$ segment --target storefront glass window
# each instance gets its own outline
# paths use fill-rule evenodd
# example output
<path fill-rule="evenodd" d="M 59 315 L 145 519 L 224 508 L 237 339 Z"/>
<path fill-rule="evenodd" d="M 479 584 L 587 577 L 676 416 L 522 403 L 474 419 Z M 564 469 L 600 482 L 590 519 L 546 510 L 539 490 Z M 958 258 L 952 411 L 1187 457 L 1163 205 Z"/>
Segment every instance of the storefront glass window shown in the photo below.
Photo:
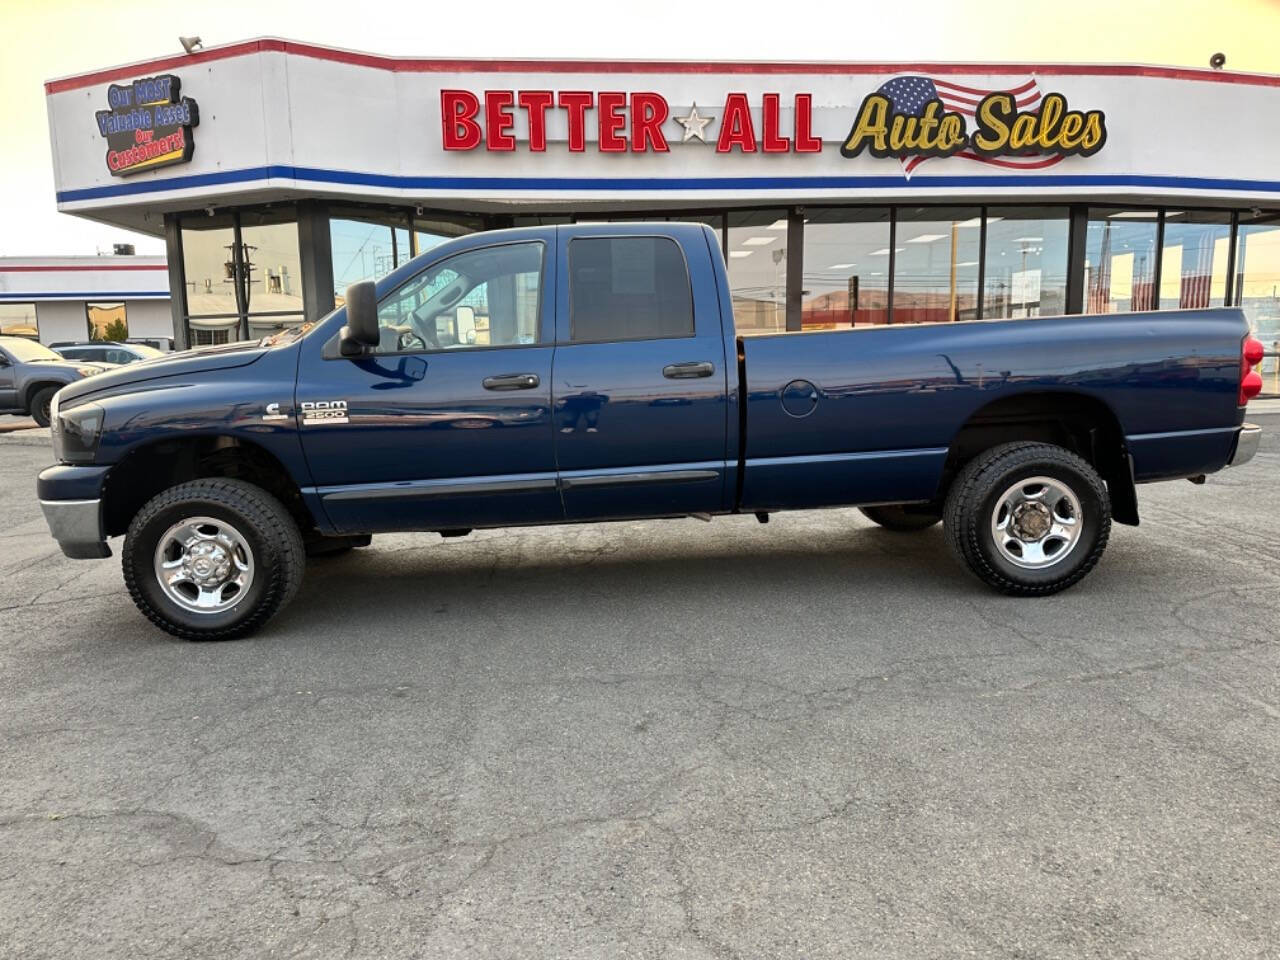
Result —
<path fill-rule="evenodd" d="M 128 337 L 128 330 L 125 304 L 120 302 L 108 303 L 91 303 L 86 303 L 86 310 L 88 330 L 88 338 L 93 341 L 111 341 L 124 342 Z"/>
<path fill-rule="evenodd" d="M 334 208 L 330 220 L 330 236 L 335 294 L 340 298 L 349 284 L 366 279 L 380 279 L 412 256 L 408 231 L 409 221 L 407 216 L 394 213 Z"/>
<path fill-rule="evenodd" d="M 664 218 L 669 222 L 688 222 L 703 223 L 711 227 L 715 232 L 719 243 L 724 227 L 724 218 L 723 214 L 709 213 L 707 214 L 692 214 L 674 215 Z"/>
<path fill-rule="evenodd" d="M 1227 270 L 1230 241 L 1230 213 L 1225 211 L 1187 211 L 1169 210 L 1165 212 L 1159 304 L 1160 309 L 1187 309 L 1221 305 L 1225 302 Z"/>
<path fill-rule="evenodd" d="M 941 322 L 976 319 L 980 246 L 981 212 L 979 208 L 902 207 L 897 211 L 893 284 L 893 323 Z M 887 260 L 886 248 L 879 256 Z"/>
<path fill-rule="evenodd" d="M 260 336 L 256 331 L 265 326 L 273 330 L 302 322 L 298 315 L 303 309 L 301 265 L 296 212 L 292 206 L 282 205 L 208 217 L 199 214 L 183 217 L 180 222 L 186 290 L 187 321 L 194 346 L 239 339 L 247 328 L 250 338 Z"/>
<path fill-rule="evenodd" d="M 1280 393 L 1280 360 L 1275 354 L 1280 353 L 1280 212 L 1240 214 L 1235 265 L 1235 289 L 1232 301 L 1243 309 L 1255 336 L 1262 341 L 1268 356 L 1264 357 L 1262 368 L 1265 390 L 1269 393 Z"/>
<path fill-rule="evenodd" d="M 1068 209 L 1064 207 L 990 207 L 987 211 L 986 244 L 984 272 L 983 319 L 1017 318 L 1065 313 L 1068 266 L 1068 242 L 1069 226 Z"/>
<path fill-rule="evenodd" d="M 272 335 L 290 327 L 296 327 L 303 322 L 303 315 L 299 313 L 290 315 L 274 316 L 252 316 L 248 318 L 249 339 L 253 340 Z"/>
<path fill-rule="evenodd" d="M 38 327 L 35 303 L 25 303 L 9 302 L 0 304 L 0 335 L 20 336 L 38 338 Z"/>
<path fill-rule="evenodd" d="M 413 218 L 414 241 L 416 249 L 415 255 L 419 255 L 450 239 L 483 230 L 484 224 L 480 217 L 443 218 L 426 216 Z M 547 218 L 523 218 L 529 221 L 542 220 Z M 532 222 L 525 222 L 523 226 L 536 225 Z M 569 222 L 567 217 L 556 222 Z"/>
<path fill-rule="evenodd" d="M 191 342 L 193 347 L 216 345 L 230 342 L 234 331 L 228 327 L 208 328 L 193 327 L 191 334 Z"/>
<path fill-rule="evenodd" d="M 837 329 L 888 323 L 890 212 L 888 208 L 808 208 L 805 212 L 803 256 L 802 325 L 804 329 Z"/>
<path fill-rule="evenodd" d="M 202 316 L 235 315 L 237 311 L 234 276 L 234 222 L 231 214 L 212 217 L 194 215 L 182 218 L 181 223 L 184 275 L 186 287 L 187 312 L 189 316 Z"/>
<path fill-rule="evenodd" d="M 760 211 L 737 211 L 728 213 L 728 242 L 726 255 L 730 289 L 737 332 L 745 336 L 781 332 L 786 330 L 787 230 L 788 212 L 784 209 Z"/>
<path fill-rule="evenodd" d="M 1123 312 L 1152 309 L 1154 302 L 1153 293 L 1156 233 L 1158 216 L 1156 211 L 1140 211 L 1091 209 L 1087 228 L 1084 273 L 1085 312 L 1090 314 Z"/>
<path fill-rule="evenodd" d="M 241 231 L 245 269 L 248 277 L 247 313 L 251 318 L 257 314 L 301 313 L 303 306 L 301 275 L 301 262 L 297 224 L 291 219 L 271 223 L 265 215 L 247 212 L 242 214 Z M 258 337 L 250 322 L 250 339 Z"/>

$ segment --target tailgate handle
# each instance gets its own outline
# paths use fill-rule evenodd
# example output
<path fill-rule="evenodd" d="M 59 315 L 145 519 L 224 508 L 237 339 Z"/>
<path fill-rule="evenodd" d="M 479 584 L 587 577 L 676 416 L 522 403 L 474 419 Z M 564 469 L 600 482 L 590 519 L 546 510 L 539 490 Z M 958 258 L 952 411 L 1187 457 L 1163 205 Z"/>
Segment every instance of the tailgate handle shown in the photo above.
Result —
<path fill-rule="evenodd" d="M 540 386 L 540 379 L 538 375 L 531 373 L 523 373 L 519 374 L 506 374 L 487 377 L 481 382 L 486 390 L 501 391 L 532 389 Z"/>
<path fill-rule="evenodd" d="M 669 379 L 679 379 L 708 377 L 714 374 L 714 363 L 705 362 L 689 362 L 666 365 L 663 369 L 663 376 Z"/>

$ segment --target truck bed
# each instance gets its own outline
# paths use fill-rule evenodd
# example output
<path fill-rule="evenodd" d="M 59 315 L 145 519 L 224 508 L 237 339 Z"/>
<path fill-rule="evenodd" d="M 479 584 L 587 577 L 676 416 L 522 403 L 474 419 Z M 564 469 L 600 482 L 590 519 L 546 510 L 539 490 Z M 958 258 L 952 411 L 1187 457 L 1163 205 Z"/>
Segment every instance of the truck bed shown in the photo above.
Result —
<path fill-rule="evenodd" d="M 954 439 L 965 426 L 1017 415 L 1068 395 L 1112 418 L 1131 457 L 1134 480 L 1144 482 L 1218 470 L 1229 458 L 1243 411 L 1237 407 L 1241 341 L 1248 328 L 1238 309 L 1209 309 L 1096 316 L 1065 316 L 971 323 L 906 325 L 738 338 L 742 369 L 741 508 L 751 510 L 855 502 L 931 500 L 937 493 Z"/>

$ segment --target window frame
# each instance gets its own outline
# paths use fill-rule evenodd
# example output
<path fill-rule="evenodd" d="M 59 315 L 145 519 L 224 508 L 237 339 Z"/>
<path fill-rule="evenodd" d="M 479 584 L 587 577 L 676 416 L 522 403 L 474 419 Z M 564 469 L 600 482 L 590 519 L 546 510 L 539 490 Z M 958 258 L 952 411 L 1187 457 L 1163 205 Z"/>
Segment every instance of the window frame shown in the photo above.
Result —
<path fill-rule="evenodd" d="M 547 242 L 543 239 L 506 240 L 498 243 L 478 245 L 427 264 L 378 300 L 376 305 L 379 312 L 384 304 L 391 300 L 408 286 L 421 278 L 423 274 L 437 267 L 442 267 L 450 261 L 476 252 L 513 246 L 538 245 L 540 249 L 538 300 L 536 306 L 538 338 L 532 343 L 468 345 L 459 347 L 434 349 L 429 347 L 422 349 L 387 351 L 370 350 L 366 355 L 371 358 L 455 354 L 465 351 L 485 351 L 538 348 L 552 345 L 543 339 L 543 313 L 547 265 Z"/>
<path fill-rule="evenodd" d="M 696 339 L 698 335 L 697 328 L 697 314 L 690 267 L 683 245 L 673 237 L 659 233 L 603 233 L 594 235 L 573 236 L 566 246 L 564 257 L 568 295 L 567 311 L 568 339 L 564 341 L 556 340 L 556 346 L 570 346 L 607 343 L 630 343 Z M 573 319 L 574 276 L 572 270 L 572 250 L 575 243 L 584 240 L 602 240 L 611 241 L 625 239 L 653 239 L 665 241 L 675 246 L 684 269 L 686 286 L 689 298 L 690 317 L 692 326 L 689 334 L 676 337 L 662 336 L 592 339 L 573 339 L 574 324 Z"/>

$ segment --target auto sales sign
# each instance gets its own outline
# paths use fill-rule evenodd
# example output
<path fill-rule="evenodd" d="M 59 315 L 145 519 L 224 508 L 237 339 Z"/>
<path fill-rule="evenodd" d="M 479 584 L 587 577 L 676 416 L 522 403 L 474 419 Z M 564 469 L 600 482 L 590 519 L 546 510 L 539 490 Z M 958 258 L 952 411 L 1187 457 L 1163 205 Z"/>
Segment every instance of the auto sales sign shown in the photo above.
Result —
<path fill-rule="evenodd" d="M 667 153 L 672 128 L 677 142 L 710 145 L 720 154 L 819 153 L 824 139 L 815 132 L 812 94 L 763 93 L 756 106 L 744 92 L 729 92 L 716 102 L 675 110 L 664 95 L 655 91 L 526 90 L 492 89 L 481 92 L 446 88 L 441 91 L 441 144 L 446 151 L 546 152 L 553 117 L 567 133 L 567 150 L 578 154 L 593 146 L 601 153 Z M 866 153 L 878 159 L 897 159 L 907 177 L 925 160 L 957 156 L 1003 168 L 1036 169 L 1051 166 L 1070 156 L 1090 157 L 1106 144 L 1106 119 L 1101 109 L 1073 110 L 1062 93 L 1042 91 L 1033 76 L 996 89 L 959 84 L 940 77 L 913 74 L 896 76 L 867 95 L 851 118 L 838 152 L 847 159 Z"/>
<path fill-rule="evenodd" d="M 190 161 L 194 151 L 192 129 L 200 122 L 196 101 L 180 96 L 180 80 L 176 75 L 165 74 L 136 80 L 127 85 L 112 84 L 108 89 L 108 109 L 98 111 L 95 115 L 100 135 L 107 141 L 106 163 L 113 176 L 127 176 L 141 172 Z"/>

